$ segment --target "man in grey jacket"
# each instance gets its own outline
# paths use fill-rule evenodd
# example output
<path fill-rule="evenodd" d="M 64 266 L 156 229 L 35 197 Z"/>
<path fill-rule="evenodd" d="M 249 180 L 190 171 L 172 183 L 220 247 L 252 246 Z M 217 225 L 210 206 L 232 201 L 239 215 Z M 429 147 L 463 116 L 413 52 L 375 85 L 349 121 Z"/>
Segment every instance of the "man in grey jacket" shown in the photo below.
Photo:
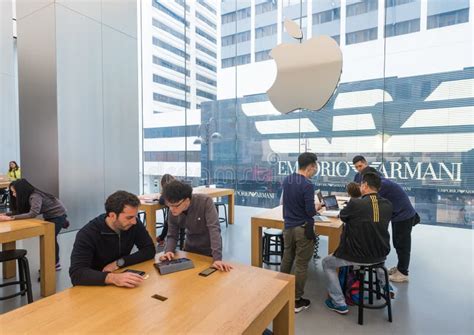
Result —
<path fill-rule="evenodd" d="M 185 228 L 186 237 L 183 250 L 213 257 L 213 262 L 212 266 L 221 271 L 230 271 L 233 266 L 222 262 L 222 243 L 220 227 L 217 211 L 212 200 L 209 196 L 202 194 L 192 194 L 192 187 L 177 180 L 174 180 L 165 186 L 162 193 L 165 203 L 169 208 L 170 214 L 168 220 L 168 233 L 164 253 L 159 260 L 173 259 L 177 243 L 180 228 Z"/>

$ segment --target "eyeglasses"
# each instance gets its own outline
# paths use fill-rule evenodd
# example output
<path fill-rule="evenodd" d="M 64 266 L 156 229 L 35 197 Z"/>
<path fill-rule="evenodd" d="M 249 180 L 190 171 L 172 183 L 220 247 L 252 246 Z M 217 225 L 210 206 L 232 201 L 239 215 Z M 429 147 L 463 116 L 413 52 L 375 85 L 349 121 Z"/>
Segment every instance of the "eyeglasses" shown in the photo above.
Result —
<path fill-rule="evenodd" d="M 184 198 L 183 200 L 182 200 L 179 202 L 175 204 L 171 204 L 168 202 L 165 203 L 167 207 L 172 208 L 176 208 L 180 206 L 185 200 Z"/>

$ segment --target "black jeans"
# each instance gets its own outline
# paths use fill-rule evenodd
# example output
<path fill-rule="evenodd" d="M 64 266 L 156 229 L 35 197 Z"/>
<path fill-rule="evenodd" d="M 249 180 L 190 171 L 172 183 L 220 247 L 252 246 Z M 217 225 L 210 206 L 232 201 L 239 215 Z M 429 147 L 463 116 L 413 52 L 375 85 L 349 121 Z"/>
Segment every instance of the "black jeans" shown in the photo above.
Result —
<path fill-rule="evenodd" d="M 59 263 L 59 246 L 57 241 L 57 237 L 61 229 L 66 227 L 68 222 L 67 219 L 67 215 L 63 215 L 58 217 L 53 218 L 45 219 L 47 221 L 55 224 L 55 243 L 56 247 L 55 252 L 55 256 L 56 264 Z"/>
<path fill-rule="evenodd" d="M 398 258 L 398 263 L 397 267 L 400 272 L 405 275 L 408 275 L 408 271 L 410 259 L 411 245 L 411 233 L 412 229 L 415 219 L 416 215 L 409 219 L 401 221 L 396 222 L 392 222 L 392 226 L 393 244 L 396 250 Z"/>

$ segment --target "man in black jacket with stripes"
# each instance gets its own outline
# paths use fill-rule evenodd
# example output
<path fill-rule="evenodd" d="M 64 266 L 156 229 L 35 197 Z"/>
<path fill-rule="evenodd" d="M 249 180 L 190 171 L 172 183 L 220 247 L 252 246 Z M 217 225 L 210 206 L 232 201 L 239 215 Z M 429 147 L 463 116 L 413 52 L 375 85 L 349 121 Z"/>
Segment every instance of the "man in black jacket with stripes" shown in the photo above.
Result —
<path fill-rule="evenodd" d="M 71 256 L 71 265 L 69 271 L 72 285 L 105 285 L 109 284 L 126 287 L 136 287 L 144 280 L 140 275 L 128 272 L 124 273 L 114 273 L 117 269 L 146 261 L 153 258 L 155 254 L 155 248 L 152 240 L 144 226 L 137 218 L 138 209 L 140 202 L 136 195 L 123 191 L 117 191 L 108 197 L 105 204 L 106 213 L 99 216 L 92 220 L 77 233 Z M 137 252 L 130 254 L 134 246 L 138 248 Z"/>
<path fill-rule="evenodd" d="M 340 219 L 345 223 L 339 246 L 333 254 L 324 258 L 322 264 L 328 280 L 327 288 L 330 297 L 325 302 L 328 308 L 344 315 L 348 310 L 338 277 L 337 270 L 341 266 L 360 265 L 368 265 L 383 262 L 390 251 L 390 238 L 388 227 L 392 214 L 392 204 L 387 200 L 381 197 L 377 193 L 381 186 L 381 180 L 378 174 L 374 173 L 363 174 L 361 186 L 362 199 L 351 199 L 347 205 L 340 213 Z M 377 277 L 382 281 L 382 275 Z"/>

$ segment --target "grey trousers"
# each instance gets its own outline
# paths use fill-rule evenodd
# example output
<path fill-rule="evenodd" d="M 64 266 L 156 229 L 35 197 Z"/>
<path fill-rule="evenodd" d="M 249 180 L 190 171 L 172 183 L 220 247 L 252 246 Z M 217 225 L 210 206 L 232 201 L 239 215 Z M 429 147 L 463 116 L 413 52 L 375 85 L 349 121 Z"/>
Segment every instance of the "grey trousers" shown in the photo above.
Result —
<path fill-rule="evenodd" d="M 329 295 L 333 301 L 336 306 L 346 306 L 345 297 L 340 284 L 339 279 L 338 272 L 338 268 L 345 266 L 367 266 L 372 264 L 357 263 L 345 260 L 337 257 L 333 255 L 329 255 L 322 260 L 323 269 L 327 278 L 327 290 Z M 385 284 L 385 280 L 384 273 L 382 269 L 377 269 L 377 278 L 383 287 Z"/>
<path fill-rule="evenodd" d="M 294 263 L 295 267 L 294 273 L 295 275 L 295 295 L 296 301 L 304 295 L 304 288 L 307 276 L 308 264 L 314 252 L 314 240 L 309 240 L 304 233 L 305 229 L 301 226 L 296 227 L 283 230 L 284 246 L 284 251 L 280 269 L 284 273 L 290 273 Z"/>

